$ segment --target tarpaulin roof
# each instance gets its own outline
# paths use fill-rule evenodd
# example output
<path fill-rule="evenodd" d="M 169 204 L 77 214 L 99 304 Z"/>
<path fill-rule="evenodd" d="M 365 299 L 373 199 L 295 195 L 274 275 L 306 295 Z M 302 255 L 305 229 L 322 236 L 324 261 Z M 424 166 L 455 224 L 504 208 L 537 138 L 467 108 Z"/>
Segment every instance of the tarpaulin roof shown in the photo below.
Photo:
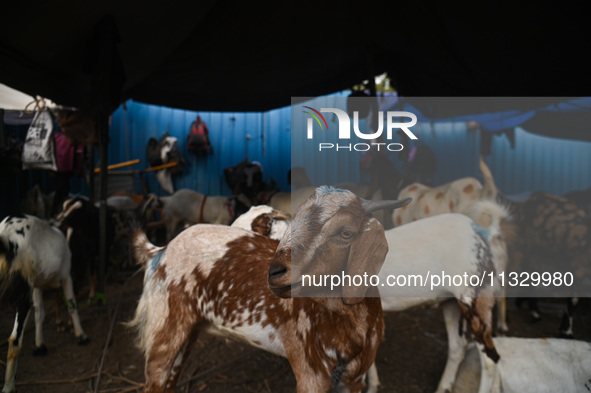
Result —
<path fill-rule="evenodd" d="M 259 111 L 289 105 L 291 96 L 315 96 L 345 89 L 373 75 L 387 71 L 401 96 L 584 96 L 591 93 L 588 53 L 589 27 L 586 13 L 565 2 L 479 2 L 472 8 L 447 2 L 431 2 L 427 0 L 342 2 L 335 1 L 258 3 L 239 1 L 118 1 L 84 2 L 73 0 L 56 0 L 40 2 L 7 2 L 0 13 L 0 82 L 29 94 L 47 97 L 61 105 L 79 107 L 95 105 L 97 100 L 108 100 L 111 111 L 126 99 L 185 109 L 229 111 Z"/>
<path fill-rule="evenodd" d="M 470 121 L 478 123 L 478 128 L 484 131 L 496 133 L 507 131 L 519 126 L 530 132 L 553 137 L 591 141 L 591 97 L 457 97 L 449 97 L 441 98 L 437 97 L 421 98 L 417 97 L 409 99 L 392 97 L 388 97 L 383 100 L 380 110 L 389 110 L 397 107 L 415 113 L 420 121 L 435 121 L 446 120 L 466 122 Z"/>

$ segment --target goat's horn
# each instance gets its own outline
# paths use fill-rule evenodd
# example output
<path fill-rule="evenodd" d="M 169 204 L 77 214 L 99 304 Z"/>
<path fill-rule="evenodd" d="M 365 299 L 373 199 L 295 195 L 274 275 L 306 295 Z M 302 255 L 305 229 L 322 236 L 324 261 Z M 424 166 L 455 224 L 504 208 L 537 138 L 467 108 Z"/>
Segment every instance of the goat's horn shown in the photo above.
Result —
<path fill-rule="evenodd" d="M 366 213 L 370 213 L 377 210 L 384 209 L 394 209 L 399 208 L 405 206 L 411 202 L 413 198 L 408 198 L 401 200 L 370 200 L 362 199 L 362 206 L 366 212 Z"/>

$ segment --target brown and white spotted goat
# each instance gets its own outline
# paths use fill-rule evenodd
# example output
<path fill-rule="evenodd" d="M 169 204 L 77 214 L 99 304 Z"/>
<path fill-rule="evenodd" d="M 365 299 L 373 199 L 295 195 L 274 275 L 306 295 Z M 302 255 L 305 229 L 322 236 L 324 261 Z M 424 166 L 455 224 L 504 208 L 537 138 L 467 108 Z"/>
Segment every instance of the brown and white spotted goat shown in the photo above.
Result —
<path fill-rule="evenodd" d="M 293 232 L 305 235 L 292 237 L 289 229 L 280 242 L 239 228 L 204 224 L 194 226 L 184 231 L 165 248 L 152 246 L 142 232 L 135 235 L 136 257 L 145 267 L 144 289 L 132 324 L 139 329 L 140 345 L 146 356 L 145 372 L 146 380 L 144 392 L 173 392 L 182 366 L 200 332 L 207 331 L 239 339 L 267 351 L 288 358 L 296 377 L 298 393 L 324 393 L 330 390 L 360 393 L 365 385 L 365 376 L 373 362 L 384 331 L 383 317 L 379 297 L 366 297 L 367 287 L 343 287 L 338 297 L 307 298 L 291 296 L 298 286 L 291 270 L 291 249 L 307 250 L 297 265 L 300 272 L 314 274 L 316 268 L 329 263 L 351 275 L 363 269 L 379 271 L 388 250 L 382 226 L 369 213 L 377 204 L 363 205 L 352 193 L 321 187 L 300 209 L 292 222 Z M 409 202 L 379 201 L 379 206 L 400 206 Z"/>
<path fill-rule="evenodd" d="M 456 212 L 461 213 L 469 206 L 475 202 L 488 199 L 494 199 L 498 192 L 491 174 L 490 170 L 482 158 L 479 159 L 479 165 L 485 180 L 484 187 L 476 178 L 470 177 L 465 177 L 437 187 L 431 187 L 418 183 L 414 183 L 402 189 L 398 195 L 398 199 L 412 197 L 414 202 L 402 209 L 395 210 L 393 214 L 393 219 L 395 226 L 399 226 L 423 218 L 439 214 Z"/>
<path fill-rule="evenodd" d="M 46 353 L 42 331 L 44 312 L 42 290 L 62 287 L 67 300 L 69 312 L 73 322 L 75 334 L 79 344 L 86 344 L 88 339 L 81 326 L 76 306 L 70 274 L 71 254 L 64 236 L 58 229 L 51 226 L 45 221 L 31 216 L 8 216 L 0 224 L 0 296 L 6 294 L 10 301 L 16 307 L 16 317 L 13 331 L 8 340 L 8 350 L 4 388 L 1 392 L 14 392 L 18 356 L 21 349 L 24 332 L 32 304 L 35 312 L 35 347 L 34 354 L 41 355 Z"/>

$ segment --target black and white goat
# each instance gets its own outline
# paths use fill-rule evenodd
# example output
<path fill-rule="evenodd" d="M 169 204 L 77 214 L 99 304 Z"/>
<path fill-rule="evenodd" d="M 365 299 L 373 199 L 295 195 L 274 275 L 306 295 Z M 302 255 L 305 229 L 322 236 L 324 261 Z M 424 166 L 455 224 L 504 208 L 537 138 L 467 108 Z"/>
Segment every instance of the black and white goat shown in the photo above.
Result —
<path fill-rule="evenodd" d="M 97 267 L 97 262 L 99 255 L 100 246 L 99 225 L 99 209 L 84 197 L 74 197 L 64 201 L 62 210 L 56 217 L 57 225 L 63 228 L 66 228 L 68 240 L 72 254 L 72 274 L 74 282 L 77 286 L 86 279 L 87 272 L 90 272 L 90 286 L 89 299 L 94 299 L 95 294 Z M 107 251 L 111 248 L 115 234 L 113 220 L 111 215 L 107 213 Z"/>
<path fill-rule="evenodd" d="M 75 335 L 80 345 L 88 343 L 88 339 L 81 326 L 74 295 L 72 281 L 70 275 L 71 254 L 63 234 L 47 222 L 33 216 L 8 216 L 0 224 L 0 280 L 2 288 L 1 294 L 7 293 L 11 302 L 16 308 L 16 316 L 14 328 L 8 340 L 9 345 L 5 378 L 4 392 L 14 392 L 17 361 L 22 345 L 23 334 L 31 308 L 31 299 L 35 314 L 35 354 L 45 354 L 47 350 L 44 344 L 42 329 L 44 314 L 42 290 L 62 287 L 74 326 Z"/>
<path fill-rule="evenodd" d="M 139 329 L 140 345 L 146 356 L 146 384 L 143 392 L 173 392 L 182 366 L 200 332 L 207 331 L 240 339 L 254 346 L 288 358 L 296 377 L 298 393 L 325 393 L 332 387 L 338 392 L 360 393 L 365 384 L 365 376 L 373 362 L 384 331 L 382 311 L 376 288 L 346 286 L 338 291 L 338 297 L 291 298 L 293 288 L 297 286 L 289 272 L 297 266 L 298 272 L 311 273 L 321 266 L 346 270 L 350 275 L 360 270 L 379 271 L 388 249 L 382 226 L 369 213 L 372 209 L 402 206 L 410 201 L 380 201 L 375 204 L 363 203 L 351 193 L 327 188 L 320 188 L 299 210 L 291 224 L 292 230 L 305 236 L 296 238 L 287 230 L 280 242 L 239 228 L 206 224 L 193 226 L 180 234 L 164 248 L 151 245 L 141 231 L 135 236 L 136 258 L 145 268 L 144 289 L 132 324 Z M 292 266 L 291 249 L 310 251 Z"/>

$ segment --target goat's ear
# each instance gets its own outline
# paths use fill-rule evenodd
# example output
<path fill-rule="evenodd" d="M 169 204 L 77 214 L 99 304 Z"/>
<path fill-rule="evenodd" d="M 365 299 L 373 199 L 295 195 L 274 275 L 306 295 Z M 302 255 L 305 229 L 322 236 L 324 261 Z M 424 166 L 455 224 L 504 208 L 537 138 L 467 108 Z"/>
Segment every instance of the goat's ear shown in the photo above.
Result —
<path fill-rule="evenodd" d="M 363 277 L 367 272 L 367 284 L 372 275 L 378 275 L 383 264 L 388 251 L 388 244 L 385 237 L 383 226 L 374 218 L 369 218 L 362 231 L 350 248 L 346 274 L 350 276 L 352 282 L 355 275 Z M 364 298 L 369 286 L 357 286 L 353 285 L 349 286 L 344 285 L 342 288 L 342 298 L 344 303 L 350 305 L 360 303 Z"/>

